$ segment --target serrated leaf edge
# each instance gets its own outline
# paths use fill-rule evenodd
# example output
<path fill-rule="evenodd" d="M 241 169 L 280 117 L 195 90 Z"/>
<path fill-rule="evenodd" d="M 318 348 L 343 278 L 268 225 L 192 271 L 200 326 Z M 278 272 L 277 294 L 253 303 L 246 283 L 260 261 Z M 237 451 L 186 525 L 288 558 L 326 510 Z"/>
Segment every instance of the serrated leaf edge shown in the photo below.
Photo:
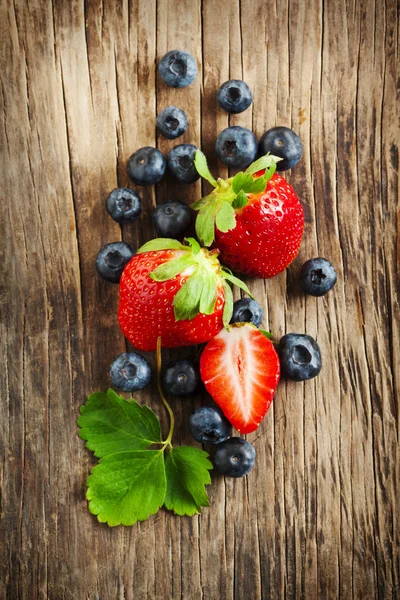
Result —
<path fill-rule="evenodd" d="M 158 450 L 150 450 L 127 451 L 116 453 L 112 453 L 100 459 L 97 465 L 93 467 L 90 474 L 87 479 L 86 499 L 88 500 L 88 509 L 90 513 L 97 517 L 98 521 L 101 523 L 107 523 L 107 525 L 111 527 L 121 526 L 133 526 L 137 521 L 142 522 L 147 520 L 151 516 L 157 513 L 164 504 L 167 484 L 165 470 L 165 458 L 163 449 Z M 154 452 L 163 455 L 164 477 L 165 490 L 163 499 L 154 512 L 150 512 L 148 516 L 144 518 L 137 518 L 133 521 L 128 523 L 116 523 L 110 524 L 107 519 L 109 518 L 101 517 L 101 509 L 97 512 L 93 507 L 94 499 L 90 497 L 90 493 L 91 487 L 89 482 L 97 468 L 107 460 L 103 460 L 118 454 L 135 453 L 147 453 L 149 452 Z M 152 462 L 158 458 L 155 453 Z"/>

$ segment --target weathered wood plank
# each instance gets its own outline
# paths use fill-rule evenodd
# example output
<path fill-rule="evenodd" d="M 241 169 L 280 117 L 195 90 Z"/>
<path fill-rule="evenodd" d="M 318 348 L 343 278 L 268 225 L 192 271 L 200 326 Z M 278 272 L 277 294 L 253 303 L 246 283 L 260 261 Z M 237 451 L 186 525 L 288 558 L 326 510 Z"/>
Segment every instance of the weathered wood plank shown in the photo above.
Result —
<path fill-rule="evenodd" d="M 1 49 L 0 139 L 3 192 L 0 207 L 0 357 L 1 497 L 0 596 L 6 598 L 230 599 L 255 598 L 395 599 L 399 596 L 400 532 L 396 496 L 400 480 L 398 435 L 400 364 L 395 355 L 400 342 L 398 261 L 400 257 L 398 163 L 399 28 L 396 1 L 283 2 L 134 0 L 70 2 L 4 0 L 0 7 Z M 270 281 L 246 281 L 265 310 L 264 324 L 278 338 L 286 331 L 306 332 L 316 337 L 324 354 L 325 368 L 316 380 L 304 384 L 282 383 L 261 429 L 249 437 L 257 450 L 257 464 L 247 480 L 224 480 L 214 475 L 210 494 L 212 507 L 193 519 L 175 517 L 165 511 L 132 528 L 107 529 L 89 515 L 84 497 L 84 481 L 94 461 L 76 436 L 76 416 L 88 392 L 108 386 L 108 367 L 115 356 L 127 347 L 116 323 L 117 287 L 102 281 L 94 272 L 95 254 L 104 243 L 124 238 L 136 248 L 155 234 L 150 217 L 156 204 L 174 196 L 190 202 L 209 189 L 207 184 L 180 185 L 168 177 L 155 188 L 136 188 L 144 202 L 141 223 L 120 229 L 103 210 L 106 196 L 117 185 L 129 185 L 125 168 L 129 155 L 143 145 L 156 145 L 165 153 L 177 143 L 190 142 L 204 148 L 214 173 L 225 177 L 229 171 L 215 159 L 215 136 L 229 124 L 250 127 L 258 136 L 277 123 L 297 130 L 304 144 L 304 158 L 288 177 L 302 199 L 306 217 L 305 236 L 299 256 L 287 271 Z M 304 298 L 297 289 L 297 273 L 304 259 L 317 255 L 327 256 L 337 267 L 339 279 L 335 290 L 323 299 Z M 188 89 L 169 89 L 157 76 L 156 63 L 166 51 L 177 48 L 188 50 L 197 58 L 200 76 Z M 216 105 L 217 87 L 229 78 L 244 78 L 252 88 L 255 104 L 242 114 L 229 116 Z M 156 135 L 155 114 L 170 103 L 182 107 L 189 117 L 189 130 L 177 142 Z M 187 417 L 206 397 L 187 402 L 174 401 L 179 442 L 188 443 Z M 136 397 L 151 404 L 166 425 L 154 383 Z M 197 354 L 189 350 L 165 352 L 165 358 Z"/>

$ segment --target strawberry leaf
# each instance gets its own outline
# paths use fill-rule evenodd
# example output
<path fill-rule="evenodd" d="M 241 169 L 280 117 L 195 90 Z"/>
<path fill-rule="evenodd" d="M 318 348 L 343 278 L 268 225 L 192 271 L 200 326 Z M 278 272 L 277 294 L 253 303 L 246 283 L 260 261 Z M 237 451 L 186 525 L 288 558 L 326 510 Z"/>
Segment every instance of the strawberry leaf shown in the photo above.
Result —
<path fill-rule="evenodd" d="M 253 179 L 253 182 L 250 188 L 249 193 L 257 194 L 264 191 L 266 187 L 267 181 L 267 177 L 263 176 L 260 177 L 256 179 Z"/>
<path fill-rule="evenodd" d="M 218 229 L 222 232 L 226 232 L 230 230 L 235 228 L 236 224 L 235 213 L 232 205 L 227 202 L 223 202 L 221 206 L 216 215 L 216 225 Z"/>
<path fill-rule="evenodd" d="M 273 337 L 272 333 L 265 330 L 259 329 L 260 332 L 268 339 L 273 339 Z"/>
<path fill-rule="evenodd" d="M 224 291 L 225 299 L 223 314 L 223 323 L 226 328 L 229 324 L 233 313 L 233 296 L 231 288 L 225 279 L 223 281 L 223 287 Z"/>
<path fill-rule="evenodd" d="M 245 207 L 248 203 L 248 199 L 245 193 L 241 190 L 240 190 L 232 205 L 234 209 L 239 209 Z"/>
<path fill-rule="evenodd" d="M 213 313 L 214 311 L 217 296 L 217 292 L 218 278 L 216 274 L 210 274 L 205 278 L 200 301 L 199 309 L 201 313 L 209 315 Z"/>
<path fill-rule="evenodd" d="M 88 478 L 86 496 L 89 502 L 89 511 L 96 516 L 100 522 L 113 526 L 123 525 L 128 526 L 143 520 L 156 513 L 163 504 L 178 514 L 192 515 L 200 511 L 200 507 L 209 505 L 205 487 L 210 481 L 209 471 L 212 467 L 205 452 L 196 448 L 185 447 L 172 449 L 171 441 L 173 429 L 173 418 L 171 422 L 170 431 L 166 442 L 161 442 L 161 430 L 159 420 L 148 407 L 139 405 L 132 399 L 128 402 L 111 390 L 106 393 L 93 393 L 82 408 L 78 422 L 81 428 L 80 436 L 87 441 L 87 447 L 93 450 L 100 459 Z M 157 450 L 143 448 L 153 443 L 163 446 Z M 166 461 L 164 453 L 166 446 L 171 448 Z M 158 374 L 161 368 L 161 358 L 158 356 Z M 163 402 L 168 404 L 164 396 Z"/>
<path fill-rule="evenodd" d="M 197 149 L 195 156 L 194 164 L 196 169 L 200 176 L 208 181 L 213 187 L 217 187 L 218 183 L 217 182 L 212 175 L 209 170 L 206 157 L 205 157 L 204 153 Z"/>
<path fill-rule="evenodd" d="M 190 246 L 192 250 L 193 255 L 195 255 L 199 254 L 200 250 L 200 246 L 198 242 L 194 238 L 190 237 L 189 238 L 185 238 L 185 240 Z"/>
<path fill-rule="evenodd" d="M 190 205 L 190 207 L 191 209 L 196 211 L 200 210 L 200 208 L 208 204 L 211 198 L 212 199 L 214 197 L 211 193 L 210 195 L 204 197 L 196 201 Z"/>
<path fill-rule="evenodd" d="M 232 191 L 237 195 L 241 190 L 246 193 L 248 191 L 254 180 L 251 174 L 246 174 L 242 172 L 238 172 L 240 173 L 236 174 L 232 181 Z"/>
<path fill-rule="evenodd" d="M 164 505 L 167 509 L 173 510 L 175 514 L 192 516 L 200 512 L 201 508 L 209 506 L 208 498 L 204 486 L 211 483 L 209 471 L 212 467 L 211 463 L 208 459 L 208 454 L 202 450 L 194 447 L 186 446 L 182 446 L 173 449 L 169 452 L 165 463 L 165 467 L 167 479 L 167 486 Z"/>
<path fill-rule="evenodd" d="M 223 269 L 223 277 L 247 293 L 250 297 L 254 299 L 250 291 L 245 283 L 230 273 Z"/>
<path fill-rule="evenodd" d="M 268 153 L 258 159 L 254 162 L 246 169 L 245 174 L 252 174 L 256 173 L 261 170 L 269 168 L 274 161 L 276 163 L 282 160 L 282 158 L 272 155 Z"/>
<path fill-rule="evenodd" d="M 269 181 L 271 179 L 275 172 L 277 167 L 277 163 L 273 162 L 270 167 L 266 170 L 265 177 L 267 177 L 267 181 Z"/>
<path fill-rule="evenodd" d="M 160 282 L 169 280 L 173 278 L 177 275 L 181 273 L 186 269 L 196 264 L 196 262 L 193 257 L 192 253 L 188 253 L 178 257 L 165 262 L 160 265 L 153 271 L 149 275 L 150 278 L 156 281 Z M 187 247 L 184 248 L 187 250 Z"/>
<path fill-rule="evenodd" d="M 178 241 L 174 239 L 164 238 L 158 238 L 151 240 L 142 246 L 137 250 L 137 254 L 150 251 L 156 251 L 168 249 L 187 250 L 187 247 L 182 244 Z"/>
<path fill-rule="evenodd" d="M 164 502 L 166 491 L 166 479 L 164 459 L 164 454 L 162 450 L 143 450 L 141 451 L 133 451 L 119 452 L 103 457 L 98 464 L 92 470 L 87 482 L 88 487 L 87 494 L 90 512 L 97 516 L 98 520 L 111 526 L 124 525 L 132 525 L 138 521 L 146 520 L 150 515 L 155 514 Z"/>
<path fill-rule="evenodd" d="M 215 202 L 211 202 L 208 204 L 206 204 L 200 208 L 199 213 L 196 219 L 196 223 L 195 227 L 197 236 L 204 246 L 210 246 L 214 240 L 215 218 L 217 211 L 219 207 L 219 204 Z"/>
<path fill-rule="evenodd" d="M 161 434 L 160 423 L 152 410 L 145 406 L 141 406 L 131 398 L 129 402 L 117 394 L 110 388 L 107 393 L 95 393 L 89 396 L 85 405 L 81 407 L 78 423 L 80 428 L 79 435 L 82 439 L 87 441 L 86 446 L 94 452 L 95 456 L 100 457 L 127 449 L 132 450 L 143 450 L 154 443 L 161 442 Z"/>
<path fill-rule="evenodd" d="M 172 303 L 174 307 L 174 313 L 176 321 L 191 319 L 197 315 L 199 311 L 199 305 L 203 287 L 204 285 L 204 268 L 199 267 L 184 283 L 176 294 Z"/>

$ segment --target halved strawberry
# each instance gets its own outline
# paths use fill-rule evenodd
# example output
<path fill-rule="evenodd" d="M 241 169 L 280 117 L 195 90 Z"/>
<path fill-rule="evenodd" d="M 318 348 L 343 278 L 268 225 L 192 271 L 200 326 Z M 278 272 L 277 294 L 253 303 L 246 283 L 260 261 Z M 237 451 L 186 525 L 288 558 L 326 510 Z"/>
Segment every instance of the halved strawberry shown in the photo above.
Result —
<path fill-rule="evenodd" d="M 255 431 L 264 417 L 270 406 L 280 377 L 280 365 L 278 356 L 271 341 L 262 333 L 252 325 L 245 323 L 232 325 L 225 329 L 208 342 L 201 356 L 200 363 L 201 378 L 207 390 L 232 424 L 240 433 L 245 434 Z"/>

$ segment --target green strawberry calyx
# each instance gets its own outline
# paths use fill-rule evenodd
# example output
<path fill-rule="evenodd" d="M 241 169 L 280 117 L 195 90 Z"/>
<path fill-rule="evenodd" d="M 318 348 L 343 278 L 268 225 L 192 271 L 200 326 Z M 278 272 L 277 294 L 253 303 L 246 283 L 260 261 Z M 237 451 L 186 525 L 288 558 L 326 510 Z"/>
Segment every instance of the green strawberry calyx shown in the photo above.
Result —
<path fill-rule="evenodd" d="M 283 159 L 269 153 L 253 162 L 247 169 L 226 180 L 220 178 L 216 181 L 209 170 L 205 155 L 199 150 L 197 150 L 194 163 L 198 173 L 214 187 L 211 193 L 191 205 L 192 209 L 198 211 L 196 222 L 196 234 L 204 246 L 208 247 L 213 243 L 215 235 L 215 228 L 224 233 L 236 227 L 236 220 L 235 211 L 243 208 L 249 203 L 249 194 L 258 194 L 264 191 L 268 182 L 275 172 L 277 162 Z M 252 176 L 261 170 L 265 170 L 264 174 L 258 177 Z"/>
<path fill-rule="evenodd" d="M 223 314 L 223 323 L 226 327 L 231 320 L 233 309 L 233 298 L 231 285 L 236 285 L 252 297 L 247 285 L 234 275 L 229 269 L 222 267 L 218 259 L 218 249 L 210 250 L 201 247 L 199 243 L 193 238 L 186 238 L 183 244 L 177 240 L 166 238 L 157 238 L 146 243 L 136 252 L 139 253 L 167 250 L 176 250 L 173 257 L 155 268 L 148 276 L 156 282 L 165 282 L 181 275 L 189 275 L 186 279 L 174 297 L 172 304 L 176 321 L 191 320 L 199 314 L 211 315 L 214 313 L 219 289 L 223 289 L 225 300 Z"/>

